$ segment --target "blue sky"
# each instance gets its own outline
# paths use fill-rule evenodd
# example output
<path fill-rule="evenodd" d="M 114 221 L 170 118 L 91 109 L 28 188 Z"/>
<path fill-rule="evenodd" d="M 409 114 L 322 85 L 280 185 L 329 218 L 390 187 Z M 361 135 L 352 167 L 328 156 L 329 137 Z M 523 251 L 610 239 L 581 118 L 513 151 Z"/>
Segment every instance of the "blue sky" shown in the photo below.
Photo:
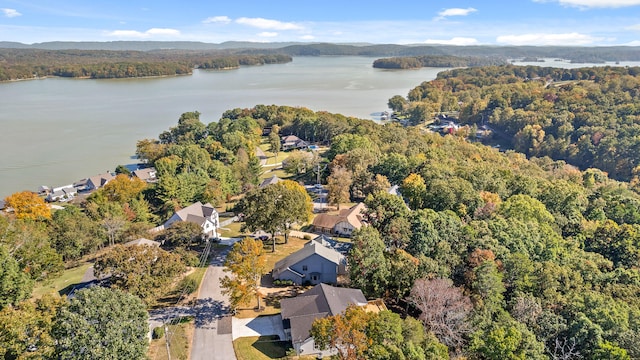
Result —
<path fill-rule="evenodd" d="M 53 41 L 106 41 L 129 40 L 196 41 L 215 43 L 234 41 L 280 42 L 287 41 L 316 42 L 356 42 L 408 44 L 433 43 L 464 45 L 484 44 L 499 45 L 566 45 L 589 46 L 626 45 L 640 46 L 640 0 L 507 0 L 457 1 L 453 0 L 365 1 L 332 0 L 300 1 L 215 1 L 195 1 L 79 0 L 56 1 L 52 0 L 23 1 L 19 0 L 0 0 L 0 41 L 14 41 L 26 43 Z"/>

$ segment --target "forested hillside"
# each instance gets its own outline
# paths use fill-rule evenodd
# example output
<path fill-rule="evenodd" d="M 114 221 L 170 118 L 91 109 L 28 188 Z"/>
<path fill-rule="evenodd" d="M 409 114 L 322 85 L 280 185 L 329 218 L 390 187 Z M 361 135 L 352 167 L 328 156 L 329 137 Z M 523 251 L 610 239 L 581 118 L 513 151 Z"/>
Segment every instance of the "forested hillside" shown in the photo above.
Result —
<path fill-rule="evenodd" d="M 347 186 L 346 202 L 363 200 L 368 208 L 366 219 L 370 225 L 355 233 L 349 258 L 351 287 L 361 288 L 368 298 L 382 297 L 393 310 L 422 322 L 395 323 L 394 334 L 412 334 L 402 342 L 361 330 L 360 358 L 379 359 L 388 354 L 418 359 L 466 356 L 470 359 L 640 359 L 640 199 L 633 184 L 610 179 L 605 172 L 594 168 L 582 169 L 545 157 L 527 159 L 525 155 L 511 151 L 504 153 L 457 136 L 426 133 L 419 127 L 403 127 L 395 123 L 384 125 L 325 112 L 284 106 L 260 105 L 250 109 L 235 109 L 225 112 L 219 121 L 203 125 L 197 111 L 183 114 L 176 125 L 155 138 L 138 141 L 138 155 L 157 169 L 158 183 L 142 184 L 121 176 L 117 182 L 91 195 L 81 207 L 32 214 L 37 207 L 27 207 L 30 218 L 0 215 L 0 254 L 7 266 L 3 266 L 0 321 L 2 330 L 19 326 L 38 330 L 38 348 L 43 357 L 54 358 L 74 346 L 67 333 L 57 331 L 80 304 L 41 304 L 35 308 L 22 300 L 28 298 L 33 281 L 53 277 L 67 263 L 105 247 L 113 249 L 101 264 L 118 264 L 118 259 L 130 259 L 117 244 L 144 235 L 146 230 L 168 218 L 176 210 L 199 200 L 219 205 L 256 187 L 263 170 L 254 152 L 266 126 L 280 135 L 294 134 L 307 141 L 330 146 L 323 158 L 306 156 L 304 151 L 292 151 L 285 168 L 294 180 L 314 179 L 317 160 L 327 165 L 322 177 L 332 197 L 337 188 Z M 189 249 L 192 239 L 169 233 L 160 253 L 148 253 L 167 264 L 163 274 L 179 271 L 193 258 Z M 111 284 L 148 305 L 168 287 L 166 277 L 154 282 L 135 272 Z M 19 355 L 34 339 L 15 338 L 8 332 L 0 332 L 0 347 Z M 517 84 L 541 91 L 564 91 L 509 76 L 501 85 Z M 402 197 L 386 192 L 389 184 L 399 184 Z M 587 82 L 597 90 L 601 81 L 596 74 Z M 377 334 L 393 322 L 379 320 Z M 44 321 L 18 321 L 25 314 Z M 577 102 L 590 97 L 590 91 L 574 97 Z M 447 76 L 433 82 L 446 84 Z"/>
<path fill-rule="evenodd" d="M 409 91 L 407 111 L 422 116 L 423 121 L 439 111 L 460 111 L 460 119 L 463 123 L 489 126 L 497 131 L 495 136 L 509 143 L 515 150 L 531 156 L 548 156 L 554 159 L 566 161 L 582 169 L 599 168 L 613 178 L 637 183 L 640 148 L 640 67 L 598 67 L 571 69 L 562 69 L 531 66 L 524 67 L 508 66 L 468 69 L 457 69 L 439 74 L 436 80 L 424 83 Z"/>
<path fill-rule="evenodd" d="M 266 55 L 235 55 L 222 51 L 197 52 L 193 51 L 152 51 L 148 52 L 134 51 L 82 50 L 49 50 L 27 49 L 0 49 L 0 81 L 27 79 L 50 76 L 93 78 L 95 79 L 179 75 L 191 74 L 193 68 L 220 69 L 236 68 L 242 65 L 258 65 L 291 62 L 291 56 L 274 54 Z"/>
<path fill-rule="evenodd" d="M 373 64 L 373 68 L 398 69 L 415 69 L 423 67 L 473 67 L 495 65 L 506 65 L 507 61 L 500 57 L 473 57 L 467 56 L 463 57 L 449 56 L 425 55 L 426 56 L 406 57 L 399 57 L 379 59 L 375 60 Z"/>

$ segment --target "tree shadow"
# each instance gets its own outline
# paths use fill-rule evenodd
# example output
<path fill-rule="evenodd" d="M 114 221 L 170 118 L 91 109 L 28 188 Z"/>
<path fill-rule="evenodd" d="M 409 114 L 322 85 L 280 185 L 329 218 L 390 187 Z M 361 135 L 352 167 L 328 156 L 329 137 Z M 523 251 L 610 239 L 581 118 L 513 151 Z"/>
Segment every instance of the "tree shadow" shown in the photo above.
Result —
<path fill-rule="evenodd" d="M 202 328 L 209 327 L 215 320 L 220 318 L 229 313 L 229 306 L 223 304 L 223 302 L 219 300 L 215 300 L 211 298 L 206 298 L 204 299 L 198 299 L 196 303 L 196 313 L 195 324 L 196 328 Z"/>
<path fill-rule="evenodd" d="M 253 348 L 260 352 L 268 358 L 273 359 L 280 359 L 286 356 L 288 349 L 292 348 L 292 345 L 290 341 L 280 341 L 278 336 L 276 335 L 274 336 L 260 336 L 252 345 Z"/>

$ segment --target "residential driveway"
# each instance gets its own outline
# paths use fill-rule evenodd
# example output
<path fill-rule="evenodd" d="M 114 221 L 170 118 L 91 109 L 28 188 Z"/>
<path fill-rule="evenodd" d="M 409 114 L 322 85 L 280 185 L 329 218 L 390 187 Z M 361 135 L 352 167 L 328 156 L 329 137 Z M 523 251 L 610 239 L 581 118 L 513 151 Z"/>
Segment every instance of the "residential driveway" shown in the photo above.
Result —
<path fill-rule="evenodd" d="M 285 337 L 281 315 L 278 315 L 262 316 L 256 318 L 240 319 L 234 317 L 232 321 L 233 335 L 234 340 L 241 337 L 250 337 L 259 336 L 278 335 L 282 341 Z"/>
<path fill-rule="evenodd" d="M 229 313 L 228 300 L 226 296 L 222 295 L 220 287 L 220 279 L 226 275 L 223 271 L 223 263 L 228 251 L 215 253 L 205 275 L 199 294 L 197 304 L 195 308 L 196 312 L 195 328 L 190 359 L 195 360 L 236 360 L 232 342 L 232 321 Z"/>

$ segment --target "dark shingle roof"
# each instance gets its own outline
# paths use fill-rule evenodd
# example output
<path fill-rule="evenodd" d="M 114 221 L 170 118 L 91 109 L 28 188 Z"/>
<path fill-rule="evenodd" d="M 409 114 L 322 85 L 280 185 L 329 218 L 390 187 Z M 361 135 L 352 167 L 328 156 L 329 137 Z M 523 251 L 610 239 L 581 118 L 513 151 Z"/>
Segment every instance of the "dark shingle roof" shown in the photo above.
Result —
<path fill-rule="evenodd" d="M 309 331 L 315 319 L 340 314 L 351 304 L 355 305 L 362 306 L 367 304 L 367 300 L 359 289 L 341 288 L 335 287 L 325 284 L 320 284 L 295 298 L 281 299 L 281 314 L 284 322 L 289 321 L 291 328 L 292 342 L 297 343 L 301 342 L 310 337 Z"/>

